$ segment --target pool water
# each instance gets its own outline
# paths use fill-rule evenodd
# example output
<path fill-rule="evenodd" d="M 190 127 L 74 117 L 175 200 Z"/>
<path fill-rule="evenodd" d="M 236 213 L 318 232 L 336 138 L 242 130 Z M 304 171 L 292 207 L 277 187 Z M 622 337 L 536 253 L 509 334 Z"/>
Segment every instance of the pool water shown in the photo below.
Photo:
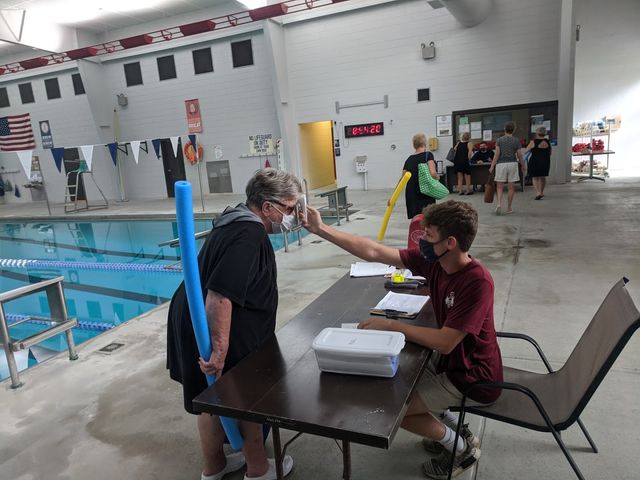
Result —
<path fill-rule="evenodd" d="M 69 315 L 78 319 L 79 327 L 73 329 L 74 341 L 79 344 L 119 324 L 144 313 L 169 300 L 182 279 L 181 271 L 173 271 L 162 268 L 176 264 L 180 256 L 179 248 L 157 245 L 178 236 L 176 222 L 148 220 L 118 221 L 7 223 L 0 223 L 0 259 L 40 260 L 27 268 L 12 266 L 9 261 L 0 266 L 0 291 L 4 292 L 48 278 L 63 276 L 66 303 Z M 26 316 L 36 317 L 33 321 L 23 322 L 10 328 L 10 336 L 14 339 L 25 338 L 46 328 L 45 324 L 36 318 L 49 316 L 46 294 L 40 293 L 5 303 L 4 308 L 9 324 Z M 24 353 L 24 368 L 51 354 L 66 350 L 67 346 L 64 333 L 39 343 L 39 349 Z M 284 246 L 282 234 L 274 234 L 269 236 L 276 251 Z M 195 232 L 210 230 L 210 220 L 195 220 Z M 8 376 L 4 355 L 0 351 L 0 380 Z M 89 269 L 87 264 L 102 264 L 103 270 Z M 294 234 L 289 234 L 290 243 L 294 243 Z M 198 248 L 203 244 L 203 239 L 198 241 Z"/>

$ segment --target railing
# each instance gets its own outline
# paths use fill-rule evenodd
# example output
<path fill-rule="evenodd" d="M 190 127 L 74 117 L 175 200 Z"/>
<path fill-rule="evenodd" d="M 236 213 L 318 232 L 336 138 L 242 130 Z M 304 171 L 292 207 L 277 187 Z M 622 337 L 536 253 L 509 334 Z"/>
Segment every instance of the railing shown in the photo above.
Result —
<path fill-rule="evenodd" d="M 11 380 L 11 388 L 20 388 L 23 384 L 19 378 L 17 365 L 13 354 L 61 333 L 65 333 L 67 341 L 70 361 L 78 358 L 71 330 L 78 323 L 76 318 L 70 319 L 66 308 L 63 286 L 64 277 L 60 276 L 33 284 L 25 286 L 0 294 L 0 332 L 10 374 Z M 4 303 L 29 295 L 37 293 L 46 291 L 50 314 L 51 326 L 40 332 L 23 339 L 12 341 L 9 332 L 9 327 L 4 309 Z M 12 323 L 12 327 L 29 319 L 29 316 Z"/>

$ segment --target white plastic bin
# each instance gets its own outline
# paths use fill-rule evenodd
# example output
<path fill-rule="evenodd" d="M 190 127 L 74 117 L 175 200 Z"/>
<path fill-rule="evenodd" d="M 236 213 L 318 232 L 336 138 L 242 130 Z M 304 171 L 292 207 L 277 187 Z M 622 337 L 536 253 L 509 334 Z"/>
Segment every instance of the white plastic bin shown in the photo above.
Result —
<path fill-rule="evenodd" d="M 370 330 L 332 328 L 326 328 L 317 335 L 312 344 L 320 370 L 327 372 L 384 377 L 394 377 L 398 367 L 398 357 L 405 344 L 404 334 L 397 332 Z"/>

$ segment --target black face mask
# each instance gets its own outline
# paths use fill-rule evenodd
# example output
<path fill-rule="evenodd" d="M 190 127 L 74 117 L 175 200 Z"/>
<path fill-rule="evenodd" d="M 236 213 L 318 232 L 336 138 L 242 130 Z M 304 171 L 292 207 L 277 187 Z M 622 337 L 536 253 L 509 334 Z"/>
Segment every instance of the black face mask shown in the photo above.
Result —
<path fill-rule="evenodd" d="M 480 151 L 484 153 L 488 150 L 485 148 L 481 148 Z"/>
<path fill-rule="evenodd" d="M 435 263 L 447 254 L 449 250 L 445 251 L 443 254 L 439 255 L 436 254 L 434 248 L 434 243 L 429 242 L 424 239 L 419 239 L 419 245 L 420 251 L 423 256 L 427 262 L 431 263 Z"/>

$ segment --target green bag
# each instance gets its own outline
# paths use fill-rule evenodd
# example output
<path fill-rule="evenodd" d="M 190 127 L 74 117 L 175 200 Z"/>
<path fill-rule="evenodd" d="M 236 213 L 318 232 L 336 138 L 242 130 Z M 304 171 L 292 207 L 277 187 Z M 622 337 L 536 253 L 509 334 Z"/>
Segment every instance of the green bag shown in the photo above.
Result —
<path fill-rule="evenodd" d="M 427 163 L 420 163 L 418 166 L 418 177 L 420 192 L 437 200 L 443 199 L 450 193 L 445 185 L 431 176 L 428 165 Z"/>

